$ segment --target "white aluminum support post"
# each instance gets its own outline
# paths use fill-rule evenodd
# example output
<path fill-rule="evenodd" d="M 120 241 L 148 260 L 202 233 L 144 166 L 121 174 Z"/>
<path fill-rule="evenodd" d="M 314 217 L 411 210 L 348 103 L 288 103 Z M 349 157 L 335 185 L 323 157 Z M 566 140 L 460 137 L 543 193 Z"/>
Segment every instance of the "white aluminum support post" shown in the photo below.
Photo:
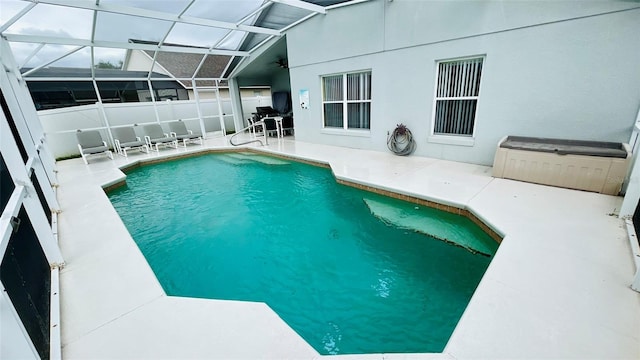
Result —
<path fill-rule="evenodd" d="M 115 150 L 115 142 L 112 134 L 111 129 L 110 123 L 102 102 L 100 101 L 96 103 L 99 113 L 103 116 L 101 116 L 103 120 L 103 124 L 107 130 L 108 139 L 109 139 L 111 145 Z"/>
<path fill-rule="evenodd" d="M 625 194 L 620 211 L 619 217 L 625 219 L 628 238 L 634 259 L 636 270 L 631 286 L 633 290 L 640 292 L 640 247 L 632 218 L 638 206 L 640 206 L 640 163 L 638 159 L 637 151 L 640 147 L 638 143 L 640 131 L 640 107 L 637 114 L 636 120 L 630 140 L 630 145 L 633 146 L 633 159 L 629 176 L 627 182 L 628 182 Z"/>
<path fill-rule="evenodd" d="M 142 50 L 154 51 L 160 48 L 160 51 L 178 53 L 203 54 L 233 56 L 239 56 L 244 57 L 250 55 L 248 51 L 241 51 L 217 49 L 209 50 L 206 48 L 197 48 L 182 46 L 165 45 L 161 46 L 117 41 L 103 41 L 97 40 L 92 42 L 90 39 L 80 39 L 68 37 L 61 37 L 37 35 L 3 34 L 3 38 L 11 42 L 22 43 L 45 43 L 53 45 L 82 46 L 90 46 L 102 48 Z M 274 34 L 273 37 L 279 34 Z"/>
<path fill-rule="evenodd" d="M 61 209 L 56 196 L 55 191 L 46 191 L 42 188 L 42 192 L 49 206 L 52 213 L 60 211 Z M 41 179 L 47 179 L 46 174 L 43 167 L 38 163 L 34 163 L 32 169 L 39 180 L 41 187 L 50 185 L 48 183 L 42 184 Z M 43 145 L 39 143 L 37 147 L 41 147 Z M 39 162 L 37 157 L 35 162 Z"/>
<path fill-rule="evenodd" d="M 4 256 L 13 230 L 12 217 L 18 216 L 23 200 L 27 193 L 26 187 L 22 185 L 16 186 L 8 200 L 5 208 L 0 217 L 0 255 Z"/>
<path fill-rule="evenodd" d="M 640 131 L 640 109 L 639 107 L 635 123 L 630 140 L 630 144 L 633 148 L 633 160 L 632 160 L 627 181 L 625 194 L 619 214 L 619 218 L 627 218 L 632 217 L 640 200 L 640 163 L 638 160 L 638 151 L 640 148 L 640 137 L 639 139 Z"/>
<path fill-rule="evenodd" d="M 61 354 L 61 343 L 59 321 L 60 308 L 57 296 L 59 292 L 57 275 L 64 262 L 56 237 L 45 213 L 52 210 L 43 205 L 30 178 L 33 170 L 45 196 L 48 207 L 59 207 L 52 185 L 56 178 L 53 169 L 53 158 L 49 156 L 48 148 L 44 142 L 44 134 L 32 101 L 25 84 L 19 73 L 11 53 L 4 52 L 9 47 L 4 40 L 0 39 L 3 52 L 2 65 L 5 71 L 0 71 L 0 83 L 2 87 L 2 95 L 8 106 L 8 114 L 0 110 L 0 152 L 14 185 L 14 189 L 0 217 L 0 256 L 4 257 L 11 237 L 19 226 L 26 226 L 13 221 L 23 208 L 52 272 L 51 294 L 50 317 L 53 321 L 49 339 L 51 359 L 59 359 Z M 3 315 L 10 311 L 15 322 L 5 316 L 0 317 L 0 327 L 10 327 L 21 331 L 12 331 L 10 336 L 6 330 L 0 333 L 0 342 L 8 341 L 10 345 L 4 344 L 0 350 L 1 357 L 39 358 L 34 345 L 5 290 L 4 285 L 0 283 L 0 310 Z M 17 140 L 19 140 L 27 156 L 26 162 L 22 156 Z M 17 130 L 15 134 L 11 129 L 9 117 Z M 24 240 L 16 237 L 15 241 Z"/>
<path fill-rule="evenodd" d="M 16 205 L 17 209 L 13 209 L 14 213 L 13 216 L 19 212 L 20 207 L 24 207 L 47 260 L 51 267 L 58 267 L 64 265 L 64 261 L 60 250 L 51 230 L 48 220 L 44 211 L 51 209 L 43 209 L 34 186 L 29 176 L 30 168 L 28 170 L 22 160 L 17 144 L 13 136 L 6 118 L 4 112 L 0 112 L 0 150 L 8 170 L 16 187 L 24 187 L 24 192 L 21 203 Z M 30 154 L 27 164 L 34 164 L 37 157 Z M 47 189 L 41 186 L 42 191 L 53 191 L 51 188 Z M 9 205 L 7 205 L 4 211 L 9 211 Z"/>
<path fill-rule="evenodd" d="M 237 82 L 236 78 L 228 78 L 229 92 L 232 105 L 233 112 L 234 124 L 236 131 L 245 128 L 249 123 L 245 124 L 243 109 L 241 99 L 240 89 Z"/>
<path fill-rule="evenodd" d="M 633 281 L 631 287 L 634 291 L 639 292 L 640 292 L 640 269 L 639 267 L 636 271 L 636 273 Z"/>
<path fill-rule="evenodd" d="M 219 91 L 219 80 L 215 80 L 215 86 L 216 98 L 218 110 L 218 115 L 221 127 L 222 132 L 224 137 L 226 137 L 226 130 L 224 117 L 220 94 Z"/>
<path fill-rule="evenodd" d="M 44 169 L 49 183 L 53 186 L 57 185 L 57 176 L 55 170 L 55 161 L 47 146 L 40 148 L 39 152 L 35 152 L 35 147 L 31 145 L 42 143 L 46 144 L 44 132 L 30 94 L 25 81 L 21 75 L 12 54 L 11 49 L 7 41 L 0 37 L 0 53 L 2 53 L 0 60 L 4 69 L 0 78 L 0 84 L 8 107 L 11 112 L 17 130 L 25 146 L 27 152 L 29 156 L 40 157 L 40 162 Z"/>
<path fill-rule="evenodd" d="M 0 348 L 0 357 L 11 359 L 41 359 L 31 339 L 5 289 L 4 285 L 0 281 L 0 330 L 0 342 L 2 345 Z"/>
<path fill-rule="evenodd" d="M 43 140 L 43 131 L 34 106 L 25 84 L 21 77 L 10 52 L 8 54 L 3 52 L 2 64 L 6 71 L 0 71 L 0 83 L 3 89 L 2 93 L 21 142 L 27 155 L 27 161 L 23 162 L 18 145 L 9 125 L 9 121 L 4 112 L 0 112 L 0 149 L 6 165 L 15 184 L 25 187 L 27 193 L 22 203 L 36 232 L 42 248 L 49 262 L 53 266 L 63 265 L 64 261 L 57 243 L 54 239 L 45 212 L 51 209 L 43 209 L 34 186 L 31 181 L 30 176 L 32 170 L 42 166 L 42 172 L 37 171 L 36 176 L 43 192 L 49 192 L 48 198 L 55 198 L 53 186 L 56 179 L 53 167 L 53 158 L 49 156 L 46 144 L 40 144 Z M 0 38 L 2 49 L 10 51 L 7 42 Z M 48 205 L 57 206 L 57 202 Z M 46 178 L 41 176 L 46 173 Z M 14 65 L 10 69 L 8 65 Z"/>
<path fill-rule="evenodd" d="M 248 25 L 236 25 L 235 23 L 190 16 L 178 16 L 173 13 L 143 9 L 139 7 L 117 5 L 115 4 L 97 4 L 95 2 L 81 2 L 73 0 L 38 0 L 38 3 L 70 7 L 88 10 L 95 10 L 101 12 L 105 12 L 124 15 L 141 17 L 167 21 L 173 21 L 181 23 L 233 30 L 274 35 L 280 35 L 278 30 Z M 282 0 L 288 3 L 288 5 L 307 9 L 313 11 L 325 13 L 323 7 L 297 0 Z"/>
<path fill-rule="evenodd" d="M 631 219 L 625 219 L 625 223 L 628 236 L 628 240 L 630 245 L 631 251 L 633 258 L 636 271 L 634 277 L 632 281 L 631 288 L 636 291 L 640 293 L 640 245 L 638 242 L 638 238 L 635 229 L 634 225 Z"/>
<path fill-rule="evenodd" d="M 103 104 L 99 89 L 97 83 L 94 76 L 92 79 L 92 83 L 97 96 L 98 102 L 95 103 L 98 113 L 98 117 L 103 119 L 104 124 L 107 129 L 108 136 L 112 146 L 115 150 L 115 142 L 112 134 L 109 120 L 105 110 Z"/>
<path fill-rule="evenodd" d="M 321 14 L 326 14 L 326 11 L 324 7 L 307 2 L 299 0 L 271 0 L 272 2 L 279 3 L 293 7 Z"/>
<path fill-rule="evenodd" d="M 23 62 L 19 67 L 19 68 L 23 68 L 41 49 L 45 46 L 45 43 L 40 43 L 23 61 Z"/>
<path fill-rule="evenodd" d="M 198 89 L 196 84 L 196 80 L 192 77 L 191 81 L 196 103 L 196 108 L 198 116 L 201 133 L 203 137 L 203 139 L 206 139 L 206 130 L 203 117 L 202 115 L 201 106 Z"/>
<path fill-rule="evenodd" d="M 79 46 L 74 49 L 73 49 L 62 55 L 45 63 L 40 65 L 25 72 L 25 73 L 21 76 L 26 77 L 40 70 L 45 67 L 66 57 L 84 48 L 86 46 Z"/>
<path fill-rule="evenodd" d="M 155 114 L 157 123 L 160 124 L 160 118 L 158 110 L 154 92 L 153 89 L 152 84 L 150 79 L 147 79 L 147 83 L 149 88 L 150 93 Z"/>
<path fill-rule="evenodd" d="M 61 329 L 60 306 L 60 295 L 59 291 L 60 287 L 59 276 L 60 268 L 53 268 L 51 271 L 50 285 L 51 283 L 50 302 L 50 314 L 49 329 L 50 337 L 49 360 L 62 360 L 61 341 Z"/>
<path fill-rule="evenodd" d="M 6 22 L 0 26 L 0 33 L 4 32 L 6 30 L 23 16 L 29 12 L 37 3 L 34 2 L 27 5 L 10 19 Z"/>

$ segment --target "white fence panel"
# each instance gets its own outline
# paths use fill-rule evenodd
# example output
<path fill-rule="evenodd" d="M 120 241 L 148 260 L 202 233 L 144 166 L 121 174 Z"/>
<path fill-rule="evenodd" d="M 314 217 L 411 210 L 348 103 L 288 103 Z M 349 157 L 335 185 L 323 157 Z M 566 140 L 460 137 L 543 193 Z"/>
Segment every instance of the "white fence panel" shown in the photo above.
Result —
<path fill-rule="evenodd" d="M 272 106 L 272 102 L 271 97 L 267 96 L 257 96 L 253 97 L 242 97 L 243 119 L 246 126 L 247 124 L 247 119 L 251 118 L 253 113 L 256 112 L 256 107 Z"/>
<path fill-rule="evenodd" d="M 166 122 L 181 119 L 186 122 L 187 128 L 196 132 L 200 132 L 197 104 L 193 99 L 184 101 L 166 101 L 153 103 L 149 102 L 96 104 L 58 109 L 44 110 L 38 112 L 45 134 L 53 155 L 57 159 L 79 155 L 75 134 L 76 130 L 99 129 L 105 141 L 113 148 L 107 125 L 114 127 L 157 122 L 159 118 L 164 129 L 168 131 Z M 218 103 L 216 99 L 204 99 L 199 102 L 206 133 L 221 132 Z M 255 111 L 256 106 L 271 106 L 271 100 L 268 96 L 243 99 L 243 106 L 246 118 L 251 117 L 251 113 Z M 225 131 L 230 132 L 235 130 L 231 100 L 222 98 L 221 105 L 224 121 Z"/>
<path fill-rule="evenodd" d="M 104 126 L 104 122 L 97 105 L 88 105 L 84 106 L 80 106 L 42 111 L 38 112 L 44 132 L 47 133 L 73 130 L 89 128 L 99 128 Z"/>
<path fill-rule="evenodd" d="M 105 125 L 104 120 L 97 105 L 93 105 L 79 106 L 67 108 L 47 110 L 38 112 L 39 117 L 45 134 L 46 140 L 53 155 L 56 158 L 72 156 L 78 154 L 77 141 L 75 134 L 78 129 L 102 129 Z M 106 131 L 103 135 L 105 137 Z"/>
<path fill-rule="evenodd" d="M 222 98 L 221 101 L 222 108 L 224 119 L 225 129 L 226 127 L 227 132 L 231 131 L 235 131 L 235 126 L 233 116 L 233 112 L 232 103 L 230 99 L 226 99 Z"/>
<path fill-rule="evenodd" d="M 197 105 L 195 101 L 192 100 L 188 101 L 175 101 L 167 102 L 171 109 L 171 113 L 174 119 L 189 119 L 198 118 Z M 204 110 L 205 107 L 203 105 L 202 108 Z"/>
<path fill-rule="evenodd" d="M 137 124 L 153 122 L 157 122 L 154 108 L 152 102 L 143 103 L 137 102 L 139 103 L 128 103 L 104 104 L 104 110 L 110 126 L 115 127 L 120 126 Z"/>

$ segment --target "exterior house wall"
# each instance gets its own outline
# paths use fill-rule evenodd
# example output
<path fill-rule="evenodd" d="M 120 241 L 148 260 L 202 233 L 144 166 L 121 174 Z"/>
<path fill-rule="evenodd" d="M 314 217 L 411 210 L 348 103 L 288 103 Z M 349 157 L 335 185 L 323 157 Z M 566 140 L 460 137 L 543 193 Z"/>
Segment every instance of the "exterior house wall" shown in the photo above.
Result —
<path fill-rule="evenodd" d="M 628 141 L 640 102 L 640 49 L 637 36 L 640 32 L 640 7 L 637 3 L 608 1 L 584 1 L 579 8 L 571 2 L 419 2 L 407 0 L 373 1 L 331 10 L 324 16 L 316 16 L 287 31 L 287 41 L 297 140 L 386 151 L 386 135 L 400 122 L 408 126 L 417 142 L 416 155 L 488 165 L 492 164 L 497 143 L 505 135 L 516 135 L 624 142 Z M 437 61 L 476 55 L 485 56 L 476 117 L 476 125 L 472 146 L 453 145 L 431 136 Z M 371 131 L 346 131 L 322 128 L 321 75 L 371 69 L 372 83 Z M 300 109 L 296 95 L 302 89 L 309 89 L 310 105 L 308 109 Z"/>
<path fill-rule="evenodd" d="M 242 116 L 241 120 L 243 127 L 248 126 L 248 119 L 251 119 L 256 111 L 256 107 L 267 106 L 272 106 L 272 97 L 271 99 L 272 89 L 268 87 L 255 87 L 251 88 L 240 88 L 240 94 L 242 109 Z"/>
<path fill-rule="evenodd" d="M 273 92 L 286 91 L 290 91 L 290 78 L 288 69 L 282 69 L 278 68 L 277 70 L 273 71 L 273 75 L 270 84 L 272 91 Z"/>
<path fill-rule="evenodd" d="M 143 51 L 137 50 L 131 50 L 129 55 L 129 59 L 125 65 L 125 70 L 130 71 L 148 71 L 152 64 L 153 60 L 148 57 Z M 159 73 L 164 75 L 171 76 L 169 72 L 157 63 L 156 63 L 154 67 L 153 72 Z"/>
<path fill-rule="evenodd" d="M 198 94 L 199 99 L 215 99 L 215 93 L 211 91 L 199 91 Z M 188 96 L 190 100 L 191 100 L 195 99 L 195 95 L 194 90 L 190 89 L 186 92 L 188 92 Z"/>
<path fill-rule="evenodd" d="M 214 90 L 204 89 L 199 89 L 198 93 L 199 99 L 211 99 L 215 100 L 216 99 L 216 95 Z M 223 99 L 228 99 L 230 98 L 229 89 L 225 87 L 226 88 L 220 88 L 220 97 Z M 188 92 L 188 95 L 190 100 L 195 100 L 195 95 L 193 90 L 189 88 Z"/>
<path fill-rule="evenodd" d="M 132 50 L 125 66 L 127 71 L 148 71 L 153 61 L 142 51 L 136 50 Z M 201 89 L 198 94 L 200 99 L 207 100 L 216 99 L 215 92 L 213 91 Z M 173 76 L 162 66 L 156 63 L 153 71 L 159 73 L 169 76 Z M 230 97 L 228 88 L 220 88 L 220 96 L 224 99 L 229 99 Z M 189 100 L 195 100 L 195 95 L 193 89 L 189 88 L 187 91 Z"/>

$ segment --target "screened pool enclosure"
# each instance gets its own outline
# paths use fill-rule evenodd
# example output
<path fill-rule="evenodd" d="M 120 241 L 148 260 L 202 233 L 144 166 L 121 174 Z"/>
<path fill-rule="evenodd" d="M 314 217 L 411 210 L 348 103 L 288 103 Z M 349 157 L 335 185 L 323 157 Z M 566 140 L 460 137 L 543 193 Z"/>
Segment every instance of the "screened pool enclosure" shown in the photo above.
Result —
<path fill-rule="evenodd" d="M 59 271 L 65 263 L 58 245 L 57 214 L 61 210 L 56 198 L 57 175 L 55 158 L 69 154 L 67 148 L 75 146 L 74 131 L 96 129 L 113 145 L 110 129 L 133 124 L 162 123 L 181 118 L 190 127 L 212 137 L 239 128 L 244 124 L 239 85 L 232 78 L 235 69 L 259 53 L 260 47 L 281 38 L 287 29 L 312 16 L 325 13 L 328 6 L 338 6 L 349 1 L 247 0 L 242 1 L 206 0 L 147 1 L 133 0 L 55 0 L 33 1 L 3 0 L 0 4 L 0 52 L 4 71 L 0 72 L 2 115 L 0 119 L 2 192 L 0 227 L 0 251 L 2 255 L 0 308 L 1 314 L 0 358 L 61 358 Z M 162 64 L 168 53 L 184 56 L 178 70 L 167 71 Z"/>

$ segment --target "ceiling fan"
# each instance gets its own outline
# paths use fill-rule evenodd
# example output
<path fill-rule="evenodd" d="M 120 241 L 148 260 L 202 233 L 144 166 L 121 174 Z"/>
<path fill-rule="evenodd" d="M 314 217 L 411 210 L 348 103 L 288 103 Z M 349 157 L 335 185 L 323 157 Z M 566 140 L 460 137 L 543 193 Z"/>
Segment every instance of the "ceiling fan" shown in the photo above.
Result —
<path fill-rule="evenodd" d="M 286 58 L 280 58 L 275 62 L 280 68 L 287 69 L 288 69 L 288 63 Z"/>

